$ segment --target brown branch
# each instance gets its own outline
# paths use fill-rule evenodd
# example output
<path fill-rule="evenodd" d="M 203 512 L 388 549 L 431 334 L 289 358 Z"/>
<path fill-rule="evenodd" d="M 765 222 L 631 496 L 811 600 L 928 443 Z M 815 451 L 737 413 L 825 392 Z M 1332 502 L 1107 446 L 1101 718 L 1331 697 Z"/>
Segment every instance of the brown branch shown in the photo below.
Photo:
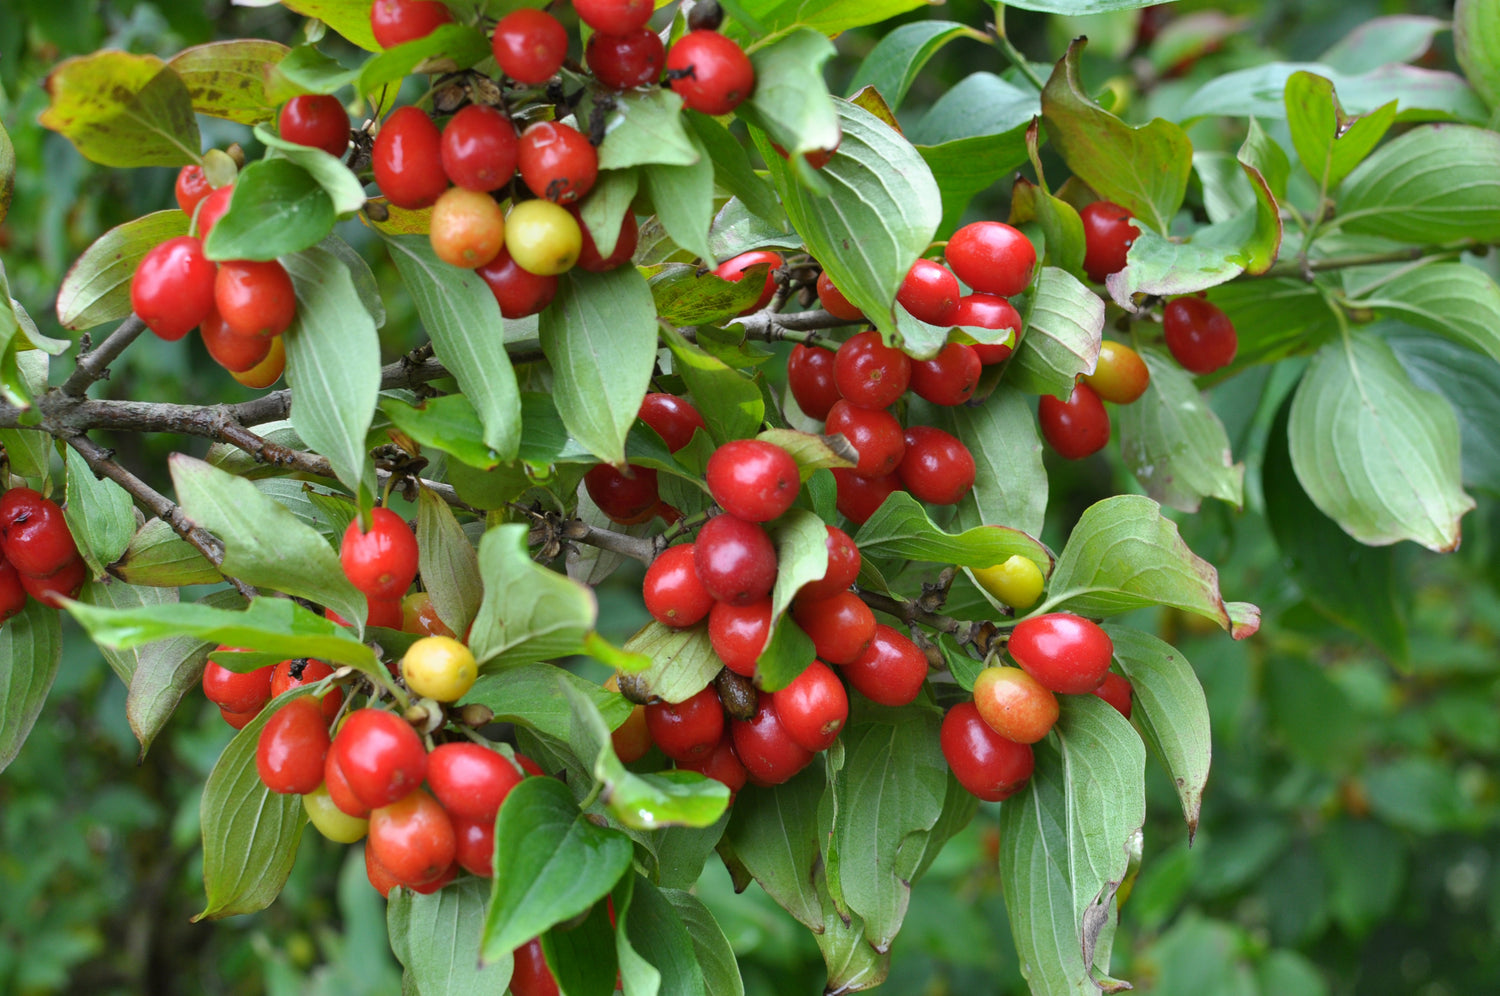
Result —
<path fill-rule="evenodd" d="M 82 397 L 93 383 L 108 376 L 108 367 L 128 346 L 146 330 L 146 324 L 133 314 L 128 317 L 98 346 L 79 356 L 75 370 L 61 386 L 62 393 L 72 397 Z"/>
<path fill-rule="evenodd" d="M 629 557 L 649 566 L 658 552 L 655 541 L 650 537 L 637 537 L 588 524 L 580 519 L 573 519 L 564 524 L 561 531 L 563 538 Z"/>
<path fill-rule="evenodd" d="M 1471 241 L 1440 246 L 1417 247 L 1381 252 L 1328 257 L 1319 259 L 1307 259 L 1300 257 L 1279 262 L 1260 274 L 1243 274 L 1239 279 L 1295 278 L 1310 283 L 1318 272 L 1365 266 L 1415 261 L 1429 256 L 1439 257 L 1477 247 Z"/>

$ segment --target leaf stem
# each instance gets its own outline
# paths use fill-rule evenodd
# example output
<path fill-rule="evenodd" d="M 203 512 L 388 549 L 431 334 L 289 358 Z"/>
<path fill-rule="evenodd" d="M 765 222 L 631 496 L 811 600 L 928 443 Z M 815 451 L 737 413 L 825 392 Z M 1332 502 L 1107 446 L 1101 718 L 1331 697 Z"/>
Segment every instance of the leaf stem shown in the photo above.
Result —
<path fill-rule="evenodd" d="M 996 46 L 1013 66 L 1034 86 L 1039 93 L 1045 89 L 1045 84 L 1035 72 L 1025 57 L 1013 44 L 1009 39 L 1004 28 L 1004 10 L 1002 5 L 996 5 L 997 16 L 993 28 L 992 38 Z"/>
<path fill-rule="evenodd" d="M 1472 247 L 1472 243 L 1465 243 L 1440 246 L 1412 247 L 1404 249 L 1329 257 L 1321 259 L 1309 260 L 1300 258 L 1277 263 L 1263 273 L 1254 275 L 1246 274 L 1240 279 L 1267 279 L 1292 277 L 1311 283 L 1315 273 L 1347 268 L 1422 260 L 1428 257 L 1446 257 Z"/>
<path fill-rule="evenodd" d="M 82 397 L 93 383 L 108 376 L 108 367 L 128 346 L 146 330 L 145 322 L 132 313 L 98 346 L 79 357 L 75 370 L 60 388 L 64 394 L 71 397 Z"/>

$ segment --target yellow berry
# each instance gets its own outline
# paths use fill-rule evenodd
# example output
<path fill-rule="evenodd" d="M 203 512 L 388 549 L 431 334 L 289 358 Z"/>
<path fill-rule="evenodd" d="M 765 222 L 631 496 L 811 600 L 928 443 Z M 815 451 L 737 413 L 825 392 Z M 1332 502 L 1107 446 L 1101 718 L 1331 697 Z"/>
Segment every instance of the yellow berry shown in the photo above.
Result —
<path fill-rule="evenodd" d="M 1044 587 L 1044 576 L 1035 562 L 1021 555 L 1013 555 L 1002 563 L 988 568 L 972 570 L 975 580 L 986 591 L 1001 602 L 1017 610 L 1029 609 L 1039 598 Z"/>
<path fill-rule="evenodd" d="M 533 274 L 544 276 L 560 274 L 574 267 L 582 247 L 582 233 L 577 221 L 566 209 L 550 201 L 537 199 L 515 205 L 506 219 L 504 235 L 505 247 L 514 262 L 523 269 Z"/>
<path fill-rule="evenodd" d="M 302 796 L 303 806 L 312 824 L 328 839 L 340 843 L 352 843 L 364 838 L 368 830 L 368 820 L 351 816 L 339 809 L 331 797 L 325 784 Z"/>
<path fill-rule="evenodd" d="M 455 702 L 469 691 L 477 678 L 477 664 L 473 655 L 465 645 L 453 638 L 442 636 L 429 636 L 414 642 L 407 651 L 402 662 L 401 670 L 408 686 L 415 694 L 442 702 Z"/>

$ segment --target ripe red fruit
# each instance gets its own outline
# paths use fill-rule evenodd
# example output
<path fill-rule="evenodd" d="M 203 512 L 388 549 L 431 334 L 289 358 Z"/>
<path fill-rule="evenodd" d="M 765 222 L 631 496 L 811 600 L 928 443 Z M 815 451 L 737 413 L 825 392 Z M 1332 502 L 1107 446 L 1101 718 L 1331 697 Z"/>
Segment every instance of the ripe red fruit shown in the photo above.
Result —
<path fill-rule="evenodd" d="M 893 473 L 902 460 L 906 445 L 902 429 L 898 420 L 888 410 L 856 407 L 846 400 L 838 400 L 829 412 L 824 431 L 830 435 L 842 434 L 857 451 L 858 458 L 854 473 L 867 478 L 877 478 Z"/>
<path fill-rule="evenodd" d="M 293 283 L 283 266 L 275 260 L 263 261 L 236 260 L 220 263 L 214 284 L 214 308 L 220 320 L 229 331 L 237 335 L 270 337 L 280 334 L 290 327 L 296 315 L 296 298 Z"/>
<path fill-rule="evenodd" d="M 179 339 L 205 319 L 213 309 L 216 265 L 203 254 L 201 240 L 190 236 L 180 236 L 165 241 L 148 252 L 139 264 L 132 279 L 130 291 L 132 309 L 158 336 L 169 341 Z"/>
<path fill-rule="evenodd" d="M 213 311 L 200 325 L 200 336 L 211 357 L 225 369 L 233 373 L 244 373 L 254 368 L 268 357 L 272 348 L 272 337 L 255 335 L 247 336 L 238 334 L 231 330 L 217 312 Z"/>
<path fill-rule="evenodd" d="M 61 509 L 56 503 L 30 488 L 16 487 L 6 491 L 0 499 L 0 546 L 6 559 L 21 575 L 39 578 L 51 575 L 67 566 L 78 557 L 78 551 Z"/>
<path fill-rule="evenodd" d="M 902 489 L 901 481 L 895 473 L 873 478 L 863 477 L 851 470 L 837 468 L 832 471 L 836 484 L 836 506 L 838 511 L 856 524 L 863 525 L 891 493 Z"/>
<path fill-rule="evenodd" d="M 786 734 L 798 745 L 807 750 L 815 752 L 827 749 L 836 739 L 848 718 L 849 702 L 844 687 L 832 670 L 819 660 L 814 660 L 787 686 L 774 692 L 771 697 L 775 712 Z"/>
<path fill-rule="evenodd" d="M 719 743 L 724 730 L 725 716 L 723 707 L 714 686 L 709 685 L 681 703 L 676 704 L 661 702 L 648 704 L 645 709 L 646 721 L 653 742 L 669 757 L 676 761 L 690 761 L 703 758 Z"/>
<path fill-rule="evenodd" d="M 371 810 L 355 796 L 337 760 L 337 753 L 330 748 L 325 761 L 324 772 L 324 784 L 327 788 L 331 799 L 340 810 L 348 815 L 363 819 L 368 817 Z"/>
<path fill-rule="evenodd" d="M 698 772 L 727 786 L 731 793 L 731 799 L 746 783 L 748 776 L 747 771 L 735 752 L 731 731 L 727 727 L 718 744 L 710 751 L 693 759 L 678 762 L 678 767 Z"/>
<path fill-rule="evenodd" d="M 1085 254 L 1082 266 L 1091 281 L 1102 283 L 1108 275 L 1120 271 L 1126 266 L 1128 250 L 1140 233 L 1127 210 L 1109 201 L 1095 201 L 1078 211 L 1083 224 L 1085 240 Z"/>
<path fill-rule="evenodd" d="M 322 150 L 336 157 L 342 157 L 347 150 L 350 140 L 350 122 L 348 114 L 340 101 L 331 95 L 303 94 L 291 98 L 280 110 L 278 121 L 279 136 L 286 141 Z"/>
<path fill-rule="evenodd" d="M 493 191 L 509 183 L 515 172 L 518 154 L 519 137 L 513 122 L 502 112 L 484 105 L 470 104 L 462 109 L 450 119 L 441 134 L 440 157 L 445 174 L 457 187 L 480 192 Z M 537 11 L 529 11 L 545 17 L 549 16 Z"/>
<path fill-rule="evenodd" d="M 864 318 L 862 311 L 851 303 L 833 283 L 827 273 L 824 271 L 819 273 L 816 285 L 817 294 L 822 307 L 832 315 L 847 321 L 860 321 Z"/>
<path fill-rule="evenodd" d="M 916 425 L 907 428 L 905 433 L 906 451 L 898 468 L 898 474 L 903 485 L 920 500 L 939 505 L 956 504 L 969 492 L 975 481 L 976 467 L 972 454 L 960 440 L 945 431 L 933 427 Z"/>
<path fill-rule="evenodd" d="M 962 226 L 950 239 L 945 249 L 945 259 L 955 275 L 975 291 L 1007 297 L 1022 293 L 1030 284 L 1037 260 L 1035 248 L 1023 233 L 1007 224 L 993 221 L 981 221 Z"/>
<path fill-rule="evenodd" d="M 715 601 L 698 577 L 694 565 L 694 545 L 690 543 L 667 548 L 656 558 L 647 569 L 643 585 L 643 596 L 648 611 L 658 622 L 677 629 L 693 626 L 707 616 Z"/>
<path fill-rule="evenodd" d="M 551 970 L 547 966 L 539 938 L 535 938 L 515 950 L 513 957 L 513 968 L 510 984 L 511 996 L 559 996 L 560 991 Z"/>
<path fill-rule="evenodd" d="M 919 258 L 912 265 L 898 290 L 896 301 L 917 319 L 935 325 L 950 325 L 961 293 L 958 280 L 950 270 L 935 261 Z"/>
<path fill-rule="evenodd" d="M 990 329 L 1013 329 L 1014 335 L 1009 344 L 1001 343 L 986 344 L 972 343 L 971 347 L 984 365 L 1002 362 L 1011 355 L 1022 328 L 1022 318 L 1007 299 L 986 294 L 972 294 L 960 298 L 952 320 L 954 325 Z"/>
<path fill-rule="evenodd" d="M 401 208 L 418 209 L 432 205 L 448 186 L 448 178 L 443 168 L 441 132 L 424 110 L 409 105 L 398 109 L 387 117 L 375 138 L 372 151 L 372 166 L 378 187 L 391 203 Z"/>
<path fill-rule="evenodd" d="M 661 436 L 671 452 L 676 453 L 690 442 L 697 429 L 707 430 L 706 422 L 700 412 L 687 400 L 675 395 L 652 391 L 644 396 L 637 416 Z"/>
<path fill-rule="evenodd" d="M 591 468 L 585 475 L 584 482 L 589 496 L 606 516 L 619 524 L 632 524 L 647 520 L 659 499 L 656 471 L 650 468 L 629 465 L 632 476 L 628 477 L 606 463 Z"/>
<path fill-rule="evenodd" d="M 709 613 L 708 631 L 711 645 L 715 653 L 729 669 L 746 677 L 754 677 L 757 658 L 764 648 L 771 629 L 772 606 L 769 597 L 743 605 L 735 605 L 725 602 L 715 602 Z"/>
<path fill-rule="evenodd" d="M 790 508 L 801 488 L 797 463 L 784 449 L 763 440 L 740 439 L 728 442 L 716 449 L 707 462 L 705 476 L 712 497 L 729 514 L 751 522 L 766 522 L 778 517 Z"/>
<path fill-rule="evenodd" d="M 1091 693 L 1110 703 L 1126 720 L 1130 719 L 1132 711 L 1132 687 L 1129 681 L 1122 676 L 1112 672 L 1105 675 L 1104 682 Z"/>
<path fill-rule="evenodd" d="M 18 572 L 19 583 L 26 594 L 49 608 L 62 609 L 62 599 L 76 598 L 83 585 L 88 579 L 88 568 L 80 556 L 75 558 L 48 576 L 33 576 Z"/>
<path fill-rule="evenodd" d="M 494 836 L 494 821 L 482 822 L 468 821 L 449 812 L 455 839 L 455 859 L 459 867 L 481 878 L 493 878 Z"/>
<path fill-rule="evenodd" d="M 298 658 L 281 661 L 271 668 L 270 695 L 274 698 L 293 688 L 314 684 L 334 673 L 334 669 L 325 662 L 307 658 Z M 326 723 L 331 723 L 336 716 L 343 699 L 343 692 L 334 686 L 324 694 L 321 700 L 321 707 Z"/>
<path fill-rule="evenodd" d="M 452 22 L 452 16 L 445 5 L 437 0 L 375 0 L 370 13 L 371 28 L 377 43 L 384 49 L 425 37 L 441 25 Z"/>
<path fill-rule="evenodd" d="M 492 826 L 500 807 L 509 793 L 524 777 L 515 764 L 498 752 L 475 743 L 455 742 L 439 745 L 430 752 L 427 763 L 427 782 L 434 794 L 452 817 Z"/>
<path fill-rule="evenodd" d="M 1167 303 L 1163 312 L 1163 326 L 1166 343 L 1173 356 L 1185 369 L 1198 374 L 1206 374 L 1222 368 L 1232 361 L 1237 351 L 1237 333 L 1228 316 L 1217 306 L 1203 299 L 1189 296 L 1177 298 Z"/>
<path fill-rule="evenodd" d="M 14 566 L 7 561 L 0 560 L 0 622 L 7 620 L 24 609 L 28 595 L 22 584 L 21 577 Z"/>
<path fill-rule="evenodd" d="M 328 725 L 316 700 L 305 696 L 287 702 L 269 718 L 259 734 L 256 755 L 257 770 L 261 780 L 271 791 L 284 794 L 307 794 L 323 783 L 325 758 L 329 748 Z"/>
<path fill-rule="evenodd" d="M 601 84 L 616 90 L 624 90 L 654 82 L 660 78 L 666 59 L 664 46 L 659 36 L 648 29 L 642 28 L 622 35 L 615 35 L 596 32 L 589 38 L 585 53 L 586 64 Z"/>
<path fill-rule="evenodd" d="M 502 316 L 507 319 L 516 319 L 539 313 L 552 301 L 558 286 L 558 276 L 534 274 L 517 265 L 503 246 L 495 258 L 475 271 L 484 280 L 499 304 Z"/>
<path fill-rule="evenodd" d="M 972 397 L 978 385 L 983 368 L 978 353 L 968 345 L 954 342 L 948 344 L 932 359 L 912 362 L 910 386 L 914 393 L 933 404 L 952 406 L 963 404 Z"/>
<path fill-rule="evenodd" d="M 751 95 L 755 82 L 755 73 L 749 58 L 734 40 L 711 30 L 692 30 L 677 40 L 666 59 L 670 88 L 680 96 L 688 109 L 715 116 L 728 114 Z"/>
<path fill-rule="evenodd" d="M 346 529 L 341 543 L 340 558 L 343 571 L 353 586 L 371 598 L 385 600 L 399 599 L 410 586 L 418 571 L 418 547 L 414 534 L 403 519 L 388 508 L 380 507 L 373 510 L 369 532 L 361 532 L 359 518 L 355 517 Z"/>
<path fill-rule="evenodd" d="M 430 219 L 429 238 L 435 254 L 443 261 L 460 268 L 473 269 L 491 262 L 504 245 L 505 215 L 499 204 L 487 193 L 456 187 L 444 192 L 433 206 Z"/>
<path fill-rule="evenodd" d="M 377 627 L 400 630 L 403 622 L 402 603 L 400 598 L 386 599 L 371 597 L 367 599 L 366 626 L 371 627 Z"/>
<path fill-rule="evenodd" d="M 403 885 L 423 885 L 444 874 L 456 857 L 456 840 L 451 820 L 441 805 L 425 791 L 419 789 L 386 806 L 376 808 L 371 812 L 367 847 L 373 850 L 375 860 Z"/>
<path fill-rule="evenodd" d="M 798 343 L 793 349 L 788 361 L 787 374 L 788 386 L 799 408 L 809 417 L 819 421 L 826 420 L 830 409 L 841 397 L 834 378 L 835 353 L 831 350 Z"/>
<path fill-rule="evenodd" d="M 700 530 L 695 545 L 695 569 L 708 590 L 717 600 L 739 605 L 747 605 L 767 597 L 773 588 L 777 572 L 776 552 L 771 539 L 759 525 L 725 514 L 710 519 Z"/>
<path fill-rule="evenodd" d="M 1051 395 L 1042 395 L 1039 404 L 1039 423 L 1043 436 L 1056 452 L 1068 459 L 1081 459 L 1099 451 L 1110 441 L 1110 418 L 1097 394 L 1087 384 L 1078 383 L 1067 401 L 1061 401 Z"/>
<path fill-rule="evenodd" d="M 241 730 L 258 716 L 259 711 L 236 713 L 219 707 L 221 718 L 235 730 Z"/>
<path fill-rule="evenodd" d="M 714 275 L 731 282 L 738 282 L 743 279 L 747 270 L 757 265 L 765 264 L 769 267 L 762 292 L 753 304 L 742 311 L 740 315 L 748 315 L 758 311 L 767 305 L 775 294 L 776 286 L 775 274 L 778 269 L 784 265 L 784 260 L 779 254 L 768 250 L 754 250 L 740 254 L 723 262 L 713 270 Z"/>
<path fill-rule="evenodd" d="M 492 39 L 492 52 L 503 73 L 519 82 L 532 85 L 546 82 L 560 69 L 566 57 L 568 42 L 566 30 L 558 20 L 546 12 L 530 8 L 522 8 L 508 14 L 497 23 Z"/>
<path fill-rule="evenodd" d="M 518 152 L 518 168 L 522 179 L 535 196 L 563 204 L 579 200 L 591 190 L 598 176 L 598 153 L 584 135 L 571 126 L 555 122 L 541 121 L 529 125 L 521 136 Z"/>
<path fill-rule="evenodd" d="M 367 877 L 370 883 L 383 898 L 388 898 L 391 891 L 401 885 L 388 870 L 384 869 L 374 857 L 373 850 L 366 841 L 364 849 L 364 854 Z"/>
<path fill-rule="evenodd" d="M 228 711 L 236 713 L 256 713 L 273 697 L 272 686 L 272 676 L 275 666 L 265 666 L 243 673 L 236 673 L 211 660 L 206 663 L 202 679 L 202 686 L 206 698 Z M 220 645 L 219 650 L 233 649 Z"/>
<path fill-rule="evenodd" d="M 361 805 L 374 809 L 387 805 L 403 797 L 418 787 L 426 776 L 427 754 L 421 739 L 407 722 L 397 715 L 374 708 L 363 708 L 350 713 L 334 738 L 332 748 L 351 792 Z"/>
<path fill-rule="evenodd" d="M 199 239 L 206 239 L 217 220 L 227 212 L 233 191 L 233 183 L 213 190 L 201 202 L 196 215 L 196 222 Z"/>
<path fill-rule="evenodd" d="M 606 257 L 601 255 L 597 245 L 577 206 L 569 204 L 569 209 L 577 220 L 582 237 L 582 246 L 575 266 L 589 272 L 605 272 L 623 265 L 631 259 L 637 249 L 639 240 L 639 227 L 634 215 L 628 211 L 623 216 L 613 251 Z"/>
<path fill-rule="evenodd" d="M 867 331 L 858 334 L 841 345 L 835 356 L 834 378 L 842 397 L 855 406 L 872 409 L 884 409 L 897 401 L 906 390 L 911 376 L 911 360 L 900 350 L 884 345 L 878 332 Z"/>
<path fill-rule="evenodd" d="M 653 0 L 575 0 L 574 8 L 580 19 L 595 31 L 610 34 L 623 34 L 643 28 L 649 20 L 654 10 Z"/>
<path fill-rule="evenodd" d="M 856 581 L 861 565 L 861 556 L 857 546 L 849 535 L 837 527 L 827 526 L 826 544 L 828 555 L 828 566 L 821 578 L 804 584 L 795 595 L 798 600 L 816 601 L 829 598 L 844 592 Z"/>
<path fill-rule="evenodd" d="M 1139 354 L 1128 346 L 1112 340 L 1104 340 L 1101 345 L 1099 357 L 1094 373 L 1086 375 L 1082 378 L 1102 399 L 1118 404 L 1130 404 L 1139 399 L 1149 385 L 1150 377 L 1149 369 Z"/>
<path fill-rule="evenodd" d="M 842 674 L 856 690 L 875 703 L 893 707 L 905 705 L 915 700 L 927 676 L 928 664 L 926 656 L 915 643 L 890 626 L 877 624 L 869 645 L 863 653 L 852 662 L 841 667 Z"/>
<path fill-rule="evenodd" d="M 1099 688 L 1108 672 L 1113 652 L 1113 644 L 1107 633 L 1092 621 L 1067 613 L 1050 613 L 1022 620 L 1011 633 L 1008 648 L 1011 657 L 1043 686 L 1055 692 L 1074 694 L 1085 694 Z"/>
<path fill-rule="evenodd" d="M 212 192 L 212 188 L 201 166 L 196 164 L 189 164 L 181 168 L 175 182 L 174 192 L 176 201 L 183 213 L 191 217 L 200 202 Z"/>
<path fill-rule="evenodd" d="M 792 612 L 795 620 L 813 642 L 818 657 L 827 662 L 841 665 L 857 659 L 865 650 L 874 634 L 876 623 L 872 612 L 858 596 L 847 590 L 825 599 L 817 600 L 798 599 L 794 603 Z"/>
<path fill-rule="evenodd" d="M 735 752 L 746 769 L 749 780 L 763 787 L 784 783 L 812 762 L 814 753 L 792 739 L 779 718 L 771 695 L 761 691 L 758 696 L 757 714 L 750 720 L 732 720 L 730 726 Z"/>
<path fill-rule="evenodd" d="M 984 801 L 998 802 L 1015 793 L 1030 777 L 1034 768 L 1034 756 L 1031 746 L 1008 740 L 995 733 L 983 720 L 973 702 L 964 702 L 952 708 L 945 716 L 940 730 L 940 746 L 945 758 L 960 784 L 972 794 Z"/>
<path fill-rule="evenodd" d="M 1060 714 L 1055 695 L 1024 670 L 1008 667 L 986 667 L 975 679 L 973 689 L 975 706 L 988 726 L 1001 736 L 1019 743 L 1034 743 L 1042 739 L 1051 729 Z"/>

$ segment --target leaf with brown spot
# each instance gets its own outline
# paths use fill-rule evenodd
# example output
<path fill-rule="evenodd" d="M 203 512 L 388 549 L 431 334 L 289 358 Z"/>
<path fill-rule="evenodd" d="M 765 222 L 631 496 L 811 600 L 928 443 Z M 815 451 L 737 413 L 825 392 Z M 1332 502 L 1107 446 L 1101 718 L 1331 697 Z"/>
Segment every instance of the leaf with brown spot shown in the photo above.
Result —
<path fill-rule="evenodd" d="M 42 125 L 67 137 L 86 158 L 106 166 L 131 167 L 152 165 L 179 166 L 199 159 L 200 140 L 191 96 L 181 77 L 154 56 L 107 50 L 61 62 L 44 82 L 52 103 L 39 119 Z"/>

